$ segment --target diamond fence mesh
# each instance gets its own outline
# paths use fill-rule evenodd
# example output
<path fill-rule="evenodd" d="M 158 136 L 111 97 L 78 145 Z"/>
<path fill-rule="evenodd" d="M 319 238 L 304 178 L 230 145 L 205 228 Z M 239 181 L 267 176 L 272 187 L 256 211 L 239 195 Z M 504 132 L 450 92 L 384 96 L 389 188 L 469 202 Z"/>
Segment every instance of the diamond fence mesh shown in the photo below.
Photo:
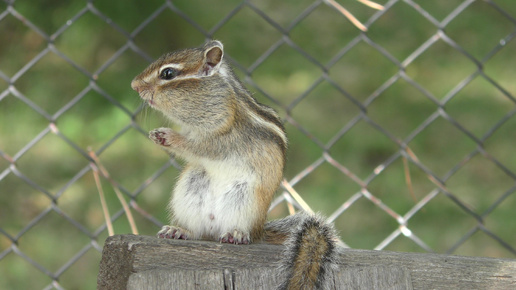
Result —
<path fill-rule="evenodd" d="M 514 258 L 516 254 L 516 78 L 516 5 L 511 1 L 376 1 L 384 7 L 380 11 L 353 0 L 339 2 L 368 28 L 363 32 L 353 25 L 334 1 L 226 1 L 214 4 L 203 1 L 4 1 L 0 5 L 0 289 L 85 289 L 94 288 L 103 242 L 108 235 L 99 200 L 99 189 L 103 187 L 115 233 L 131 232 L 128 221 L 113 189 L 119 190 L 128 202 L 140 234 L 153 235 L 167 219 L 165 205 L 182 163 L 170 158 L 146 139 L 147 130 L 168 124 L 155 112 L 143 109 L 136 93 L 130 90 L 130 80 L 161 53 L 179 48 L 199 45 L 208 38 L 222 39 L 231 64 L 259 101 L 275 108 L 283 118 L 290 141 L 285 181 L 272 205 L 270 218 L 284 217 L 295 202 L 293 189 L 316 211 L 321 212 L 336 224 L 344 243 L 353 248 L 426 252 Z M 95 163 L 89 155 L 92 150 L 112 179 L 101 178 L 101 187 L 95 185 Z"/>

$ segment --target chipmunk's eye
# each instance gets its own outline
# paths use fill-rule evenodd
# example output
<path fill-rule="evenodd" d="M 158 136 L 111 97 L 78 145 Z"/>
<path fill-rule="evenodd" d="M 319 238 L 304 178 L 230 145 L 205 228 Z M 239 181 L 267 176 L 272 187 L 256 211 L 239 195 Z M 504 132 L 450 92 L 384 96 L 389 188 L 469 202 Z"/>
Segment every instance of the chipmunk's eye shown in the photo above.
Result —
<path fill-rule="evenodd" d="M 159 78 L 166 80 L 170 80 L 177 76 L 178 75 L 178 71 L 172 68 L 166 68 L 162 70 L 159 76 Z"/>

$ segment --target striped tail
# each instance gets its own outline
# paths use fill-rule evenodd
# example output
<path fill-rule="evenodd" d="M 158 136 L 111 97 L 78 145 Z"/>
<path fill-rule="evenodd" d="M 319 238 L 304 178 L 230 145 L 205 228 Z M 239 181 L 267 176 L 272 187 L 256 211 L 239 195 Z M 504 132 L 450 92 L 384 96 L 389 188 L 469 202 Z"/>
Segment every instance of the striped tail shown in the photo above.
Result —
<path fill-rule="evenodd" d="M 332 225 L 325 222 L 323 218 L 317 215 L 310 215 L 302 212 L 297 214 L 280 220 L 268 222 L 265 226 L 266 240 L 270 239 L 274 239 L 273 236 L 282 237 L 286 238 L 285 243 L 286 249 L 283 255 L 281 263 L 281 271 L 287 278 L 279 287 L 279 289 L 327 289 L 334 288 L 333 273 L 337 266 L 336 262 L 338 253 L 337 246 L 337 235 Z"/>

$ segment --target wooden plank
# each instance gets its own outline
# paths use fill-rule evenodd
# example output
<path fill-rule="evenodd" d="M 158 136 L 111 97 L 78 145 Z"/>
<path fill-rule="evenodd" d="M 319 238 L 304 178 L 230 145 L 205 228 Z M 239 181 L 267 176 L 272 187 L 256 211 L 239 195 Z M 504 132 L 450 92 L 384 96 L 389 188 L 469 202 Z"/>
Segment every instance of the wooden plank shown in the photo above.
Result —
<path fill-rule="evenodd" d="M 156 269 L 132 274 L 129 278 L 126 289 L 133 290 L 138 290 L 143 289 L 155 290 L 184 289 L 224 289 L 224 277 L 221 275 L 222 271 L 218 270 L 205 270 L 201 271 L 193 270 L 183 270 L 185 269 L 171 271 L 170 269 Z"/>
<path fill-rule="evenodd" d="M 516 260 L 478 257 L 468 257 L 434 254 L 404 253 L 380 251 L 357 250 L 347 249 L 342 252 L 341 259 L 342 263 L 347 267 L 374 266 L 401 267 L 409 271 L 412 283 L 414 289 L 516 289 Z"/>
<path fill-rule="evenodd" d="M 231 286 L 235 289 L 250 289 L 265 290 L 276 289 L 280 284 L 282 276 L 280 277 L 276 268 L 274 267 L 261 267 L 263 268 L 243 269 L 239 269 L 234 271 L 234 284 Z"/>
<path fill-rule="evenodd" d="M 277 267 L 284 246 L 263 244 L 241 245 L 233 245 L 204 241 L 165 240 L 146 236 L 120 235 L 108 238 L 105 243 L 98 279 L 98 289 L 105 289 L 163 289 L 175 285 L 172 289 L 272 289 L 284 278 L 278 276 Z M 346 249 L 342 249 L 339 258 L 339 268 L 334 274 L 335 288 L 364 289 L 516 289 L 516 260 L 473 257 L 465 257 L 444 255 Z"/>
<path fill-rule="evenodd" d="M 405 269 L 398 267 L 372 266 L 367 267 L 347 268 L 342 268 L 335 273 L 335 288 L 340 289 L 381 289 L 398 290 L 413 289 L 409 272 Z"/>

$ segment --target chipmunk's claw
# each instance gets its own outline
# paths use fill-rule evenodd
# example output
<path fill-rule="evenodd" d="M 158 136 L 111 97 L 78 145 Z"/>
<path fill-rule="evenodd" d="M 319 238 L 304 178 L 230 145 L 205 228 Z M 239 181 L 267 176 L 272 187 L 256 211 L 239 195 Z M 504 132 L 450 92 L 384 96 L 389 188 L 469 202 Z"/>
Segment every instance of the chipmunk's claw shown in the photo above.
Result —
<path fill-rule="evenodd" d="M 166 225 L 162 227 L 162 228 L 157 234 L 158 239 L 159 238 L 166 239 L 183 239 L 185 240 L 189 238 L 190 234 L 190 232 L 182 228 L 173 226 Z"/>
<path fill-rule="evenodd" d="M 244 233 L 240 231 L 236 230 L 232 233 L 228 232 L 219 237 L 219 241 L 222 243 L 241 244 L 249 244 L 250 242 L 250 238 L 249 233 Z"/>

